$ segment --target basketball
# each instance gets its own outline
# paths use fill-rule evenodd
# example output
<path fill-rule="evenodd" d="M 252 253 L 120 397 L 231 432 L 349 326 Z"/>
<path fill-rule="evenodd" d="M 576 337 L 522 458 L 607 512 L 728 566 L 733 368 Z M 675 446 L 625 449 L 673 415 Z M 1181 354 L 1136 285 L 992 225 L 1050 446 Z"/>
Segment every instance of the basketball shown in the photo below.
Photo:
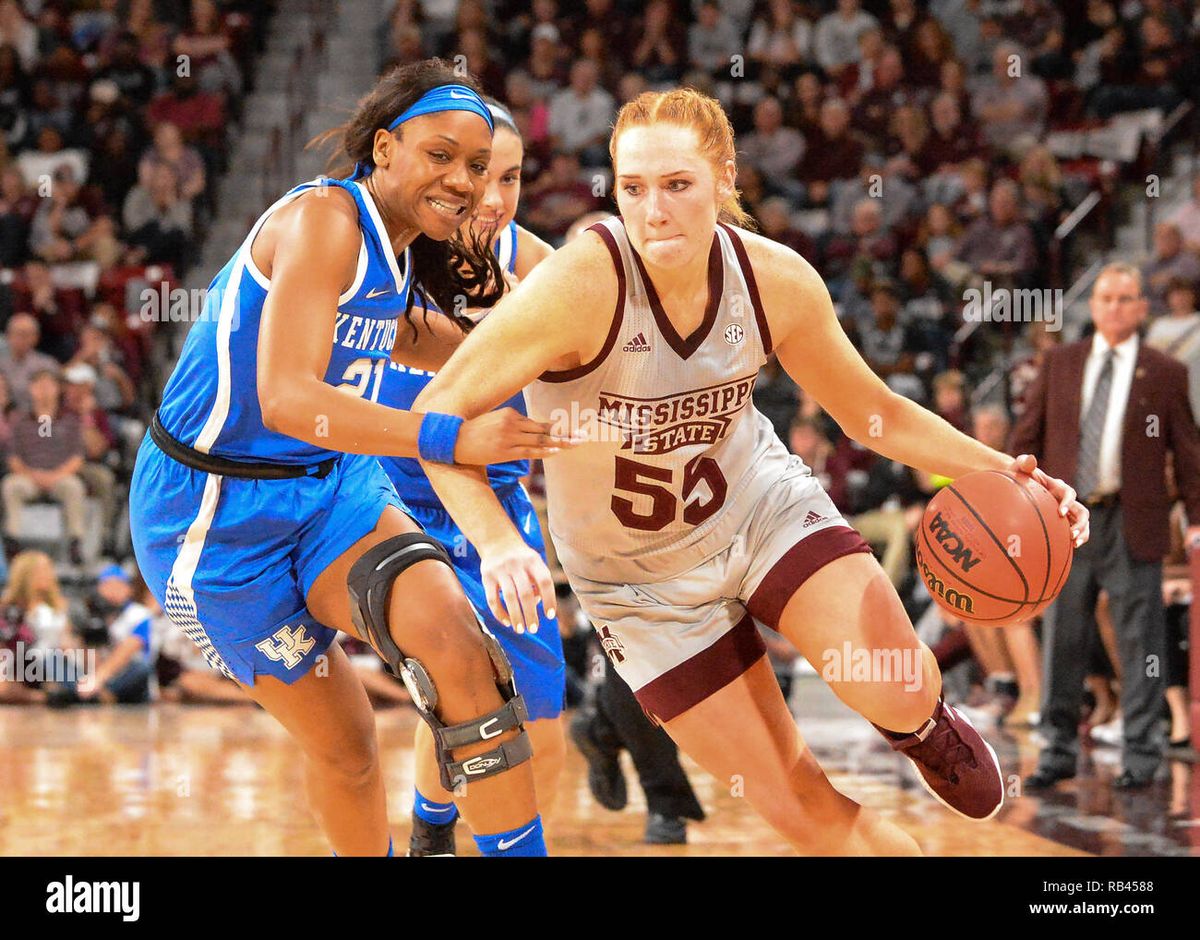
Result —
<path fill-rule="evenodd" d="M 1057 502 L 1046 489 L 1034 481 L 1009 472 L 983 471 L 968 474 L 943 487 L 928 505 L 916 537 L 915 554 L 918 571 L 935 602 L 954 617 L 975 625 L 1002 626 L 1028 621 L 1043 611 L 1055 598 L 1065 582 L 1071 566 L 1073 548 L 1069 521 L 1059 514 Z"/>

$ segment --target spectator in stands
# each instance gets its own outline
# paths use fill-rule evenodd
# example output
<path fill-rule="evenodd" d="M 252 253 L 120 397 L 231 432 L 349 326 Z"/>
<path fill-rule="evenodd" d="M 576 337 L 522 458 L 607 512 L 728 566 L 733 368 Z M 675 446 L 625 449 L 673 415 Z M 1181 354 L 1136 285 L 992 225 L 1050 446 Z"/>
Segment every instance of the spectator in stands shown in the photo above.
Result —
<path fill-rule="evenodd" d="M 754 108 L 754 130 L 740 139 L 741 158 L 746 164 L 754 166 L 762 172 L 770 187 L 784 194 L 789 193 L 789 184 L 795 185 L 793 172 L 805 153 L 805 141 L 799 131 L 783 125 L 783 110 L 779 101 L 772 97 L 763 97 Z"/>
<path fill-rule="evenodd" d="M 932 381 L 933 397 L 933 410 L 954 427 L 964 433 L 968 433 L 968 398 L 965 378 L 959 370 L 948 370 L 935 376 Z M 1004 430 L 1005 435 L 1008 429 L 1006 420 Z M 1005 438 L 1000 436 L 999 440 L 1003 442 Z"/>
<path fill-rule="evenodd" d="M 1168 285 L 1166 292 L 1167 314 L 1152 320 L 1146 335 L 1147 345 L 1160 350 L 1184 363 L 1189 368 L 1189 395 L 1194 417 L 1200 422 L 1200 313 L 1196 309 L 1196 283 L 1176 276 Z"/>
<path fill-rule="evenodd" d="M 945 30 L 952 42 L 957 56 L 973 73 L 983 60 L 983 48 L 981 30 L 982 22 L 978 0 L 931 0 L 930 11 Z"/>
<path fill-rule="evenodd" d="M 806 185 L 806 199 L 810 205 L 824 206 L 829 198 L 829 186 L 832 180 L 854 178 L 860 171 L 865 151 L 862 141 L 851 130 L 850 111 L 845 102 L 837 98 L 829 98 L 822 104 L 819 132 L 814 140 L 809 141 L 805 156 L 798 170 L 798 176 Z"/>
<path fill-rule="evenodd" d="M 742 38 L 733 22 L 723 14 L 715 0 L 705 0 L 698 6 L 696 22 L 688 28 L 688 63 L 690 67 L 700 70 L 711 76 L 728 75 L 733 55 L 740 53 L 743 45 Z M 753 35 L 747 52 L 751 58 L 755 57 Z"/>
<path fill-rule="evenodd" d="M 19 56 L 22 67 L 30 71 L 37 63 L 38 47 L 38 36 L 36 27 L 25 15 L 19 3 L 14 0 L 3 0 L 0 4 L 0 44 L 11 46 Z"/>
<path fill-rule="evenodd" d="M 879 278 L 873 284 L 871 294 L 874 319 L 860 328 L 859 336 L 860 350 L 866 363 L 898 393 L 919 399 L 923 397 L 923 388 L 914 374 L 917 354 L 921 351 L 919 337 L 914 329 L 900 319 L 900 295 L 898 286 L 891 279 Z"/>
<path fill-rule="evenodd" d="M 796 413 L 799 400 L 797 387 L 794 382 L 782 368 L 775 356 L 771 354 L 760 370 L 752 394 L 754 406 L 768 418 L 780 440 L 786 443 L 789 439 L 789 427 Z"/>
<path fill-rule="evenodd" d="M 603 166 L 608 160 L 607 142 L 615 109 L 613 97 L 598 85 L 599 74 L 595 63 L 589 60 L 579 60 L 572 67 L 569 87 L 554 95 L 550 102 L 549 117 L 549 132 L 554 150 L 578 156 L 582 164 L 588 166 Z"/>
<path fill-rule="evenodd" d="M 806 70 L 795 79 L 793 95 L 785 105 L 785 123 L 799 130 L 807 141 L 816 137 L 820 127 L 820 115 L 822 103 L 824 99 L 824 89 L 820 79 L 814 70 Z"/>
<path fill-rule="evenodd" d="M 552 158 L 549 169 L 523 192 L 525 215 L 530 225 L 551 238 L 560 239 L 575 220 L 584 214 L 601 207 L 601 199 L 595 195 L 591 186 L 580 178 L 579 157 L 569 153 L 556 153 Z"/>
<path fill-rule="evenodd" d="M 135 599 L 140 594 L 141 578 L 135 582 L 123 568 L 113 563 L 98 573 L 95 591 L 107 625 L 107 642 L 103 647 L 96 670 L 76 684 L 75 692 L 80 700 L 110 704 L 143 704 L 150 701 L 151 684 L 159 643 L 154 631 L 151 611 Z"/>
<path fill-rule="evenodd" d="M 206 184 L 206 176 L 204 162 L 196 149 L 186 144 L 178 127 L 170 122 L 163 122 L 154 129 L 154 143 L 143 155 L 138 166 L 138 177 L 143 186 L 149 187 L 153 171 L 160 166 L 171 170 L 176 177 L 179 195 L 185 200 L 192 201 L 204 191 Z"/>
<path fill-rule="evenodd" d="M 850 230 L 847 235 L 832 237 L 826 246 L 825 254 L 827 278 L 834 282 L 839 291 L 844 286 L 840 283 L 856 260 L 863 259 L 882 266 L 891 272 L 897 259 L 898 240 L 885 224 L 880 198 L 862 198 L 854 205 L 850 220 Z"/>
<path fill-rule="evenodd" d="M 916 47 L 917 32 L 921 25 L 929 20 L 928 15 L 917 6 L 916 0 L 889 0 L 889 8 L 881 17 L 882 28 L 888 43 L 896 47 L 907 61 L 911 58 Z"/>
<path fill-rule="evenodd" d="M 1018 178 L 1021 188 L 1022 200 L 1026 208 L 1026 216 L 1043 236 L 1043 242 L 1047 241 L 1060 220 L 1066 199 L 1062 173 L 1055 157 L 1048 147 L 1040 144 L 1029 149 L 1020 162 Z"/>
<path fill-rule="evenodd" d="M 1200 256 L 1200 172 L 1192 178 L 1191 191 L 1191 198 L 1178 207 L 1166 220 L 1176 225 L 1182 236 L 1188 251 Z"/>
<path fill-rule="evenodd" d="M 1175 37 L 1168 22 L 1160 16 L 1149 15 L 1142 18 L 1138 32 L 1137 51 L 1133 70 L 1122 70 L 1122 74 L 1107 77 L 1096 91 L 1091 103 L 1097 115 L 1103 119 L 1124 111 L 1154 108 L 1170 111 L 1183 100 L 1183 96 L 1175 84 L 1186 72 L 1189 52 Z"/>
<path fill-rule="evenodd" d="M 86 519 L 85 510 L 86 488 L 79 474 L 84 464 L 84 450 L 81 427 L 77 416 L 62 409 L 59 375 L 57 368 L 40 370 L 32 376 L 29 386 L 31 407 L 14 422 L 7 474 L 0 483 L 5 511 L 5 540 L 12 555 L 22 536 L 22 516 L 25 504 L 39 497 L 49 497 L 63 506 L 70 561 L 77 566 L 83 564 L 82 547 Z"/>
<path fill-rule="evenodd" d="M 93 197 L 79 185 L 73 170 L 62 165 L 53 173 L 53 183 L 49 197 L 41 200 L 31 224 L 30 247 L 35 255 L 51 264 L 92 259 L 105 269 L 115 263 L 122 252 L 113 221 Z"/>
<path fill-rule="evenodd" d="M 835 78 L 845 68 L 857 61 L 859 53 L 858 40 L 860 34 L 868 29 L 877 28 L 879 24 L 875 17 L 861 10 L 859 0 L 837 0 L 837 8 L 818 21 L 814 35 L 813 46 L 818 64 Z"/>
<path fill-rule="evenodd" d="M 682 53 L 685 49 L 686 35 L 682 20 L 674 15 L 671 0 L 651 0 L 646 6 L 636 34 L 638 39 L 631 52 L 629 63 L 633 68 L 643 73 L 651 84 L 675 83 L 682 75 Z"/>
<path fill-rule="evenodd" d="M 979 156 L 981 151 L 977 130 L 973 124 L 964 122 L 955 96 L 947 92 L 941 92 L 933 98 L 930 107 L 930 124 L 929 133 L 916 157 L 917 168 L 926 175 L 937 173 L 952 172 L 956 166 L 969 158 Z"/>
<path fill-rule="evenodd" d="M 781 197 L 772 197 L 761 201 L 754 214 L 759 226 L 761 234 L 796 251 L 812 264 L 817 261 L 817 250 L 813 239 L 801 229 L 794 226 L 791 219 L 791 208 L 787 200 Z"/>
<path fill-rule="evenodd" d="M 211 0 L 191 0 L 191 14 L 188 26 L 176 35 L 173 45 L 173 51 L 178 61 L 187 63 L 190 71 L 195 74 L 202 89 L 229 98 L 240 93 L 242 79 L 239 68 L 231 53 L 232 37 L 224 31 L 216 4 Z"/>
<path fill-rule="evenodd" d="M 1018 186 L 1012 180 L 1002 179 L 994 184 L 989 199 L 989 213 L 987 217 L 976 220 L 966 232 L 957 249 L 956 258 L 983 278 L 1001 280 L 1005 286 L 1027 286 L 1037 268 L 1037 254 L 1031 226 L 1021 218 Z"/>
<path fill-rule="evenodd" d="M 853 468 L 845 456 L 830 440 L 820 420 L 800 415 L 797 411 L 790 422 L 787 440 L 790 451 L 802 459 L 841 512 L 849 512 L 851 508 L 850 473 Z"/>
<path fill-rule="evenodd" d="M 29 256 L 29 233 L 32 219 L 38 205 L 37 197 L 29 191 L 22 173 L 13 165 L 0 170 L 0 267 L 19 267 Z"/>
<path fill-rule="evenodd" d="M 746 54 L 751 61 L 761 65 L 768 65 L 781 69 L 786 74 L 792 74 L 809 60 L 812 31 L 810 23 L 798 14 L 791 0 L 769 0 L 766 10 L 753 22 L 746 47 Z"/>
<path fill-rule="evenodd" d="M 918 233 L 918 244 L 928 257 L 931 268 L 940 274 L 948 262 L 953 260 L 961 235 L 961 230 L 953 214 L 945 203 L 931 203 Z"/>
<path fill-rule="evenodd" d="M 862 94 L 854 111 L 854 126 L 856 131 L 866 137 L 870 148 L 877 152 L 883 152 L 887 134 L 895 109 L 902 105 L 915 103 L 915 95 L 904 86 L 903 64 L 899 51 L 893 47 L 886 47 L 881 53 L 873 73 L 871 87 Z"/>
<path fill-rule="evenodd" d="M 608 47 L 604 31 L 597 27 L 591 25 L 580 34 L 579 49 L 580 57 L 595 63 L 598 76 L 598 84 L 607 91 L 616 90 L 625 68 L 619 57 Z"/>
<path fill-rule="evenodd" d="M 912 84 L 924 89 L 935 89 L 941 84 L 941 74 L 944 63 L 953 58 L 954 50 L 951 38 L 937 20 L 930 17 L 918 19 L 913 36 L 912 46 L 905 52 L 906 64 L 906 74 Z"/>
<path fill-rule="evenodd" d="M 1034 321 L 1029 324 L 1026 336 L 1027 352 L 1023 357 L 1019 357 L 1010 370 L 1008 376 L 1008 398 L 1013 417 L 1019 419 L 1024 411 L 1026 391 L 1041 369 L 1049 351 L 1061 343 L 1062 339 L 1061 331 L 1052 329 L 1049 321 Z"/>
<path fill-rule="evenodd" d="M 170 89 L 154 97 L 147 108 L 146 115 L 150 123 L 156 125 L 166 122 L 176 125 L 187 142 L 215 153 L 223 151 L 223 139 L 226 123 L 225 109 L 221 97 L 210 92 L 202 90 L 194 76 L 175 72 L 172 77 Z"/>
<path fill-rule="evenodd" d="M 96 377 L 93 390 L 99 407 L 109 413 L 123 411 L 133 405 L 136 390 L 121 362 L 121 354 L 114 346 L 112 334 L 92 319 L 80 331 L 78 351 L 67 364 L 68 368 L 84 363 L 94 370 Z"/>
<path fill-rule="evenodd" d="M 875 202 L 880 210 L 881 225 L 888 231 L 904 223 L 909 212 L 917 202 L 918 194 L 901 172 L 903 163 L 886 161 L 881 154 L 869 154 L 864 158 L 858 178 L 833 181 L 829 222 L 831 230 L 838 235 L 850 234 L 854 228 L 855 213 L 861 211 L 858 207 L 865 201 Z"/>
<path fill-rule="evenodd" d="M 117 36 L 107 57 L 107 64 L 97 71 L 96 78 L 113 82 L 119 90 L 122 97 L 136 107 L 142 107 L 148 104 L 156 89 L 157 81 L 154 71 L 139 59 L 139 46 L 137 37 L 132 32 L 121 32 Z"/>
<path fill-rule="evenodd" d="M 140 183 L 131 190 L 125 201 L 123 216 L 127 241 L 134 250 L 129 260 L 136 264 L 152 263 L 172 265 L 176 271 L 184 270 L 193 232 L 193 219 L 192 206 L 179 192 L 175 174 L 168 165 L 160 165 L 150 172 L 148 181 Z"/>
<path fill-rule="evenodd" d="M 30 394 L 29 389 L 33 376 L 38 372 L 58 369 L 58 363 L 51 357 L 36 350 L 40 339 L 40 327 L 36 318 L 29 313 L 19 312 L 10 317 L 5 329 L 6 349 L 0 350 L 0 374 L 4 377 L 10 392 L 13 407 L 20 412 L 30 407 Z"/>
<path fill-rule="evenodd" d="M 24 643 L 27 656 L 39 657 L 73 644 L 68 615 L 68 603 L 61 590 L 52 560 L 44 552 L 24 551 L 11 556 L 9 576 L 0 599 L 0 630 L 7 639 L 2 643 L 15 651 L 16 642 Z M 0 681 L 0 700 L 7 704 L 43 702 L 46 693 L 36 683 L 23 685 Z"/>
<path fill-rule="evenodd" d="M 1200 281 L 1200 257 L 1185 248 L 1182 234 L 1178 226 L 1171 222 L 1160 222 L 1155 226 L 1153 252 L 1142 268 L 1142 276 L 1145 281 L 1152 315 L 1158 316 L 1167 313 L 1166 293 L 1172 280 L 1181 279 L 1191 282 Z"/>
<path fill-rule="evenodd" d="M 1044 130 L 1048 107 L 1048 97 L 1044 82 L 1023 67 L 1023 51 L 1014 44 L 1003 41 L 992 53 L 992 70 L 990 76 L 980 81 L 971 99 L 972 112 L 990 146 L 1001 152 L 1027 138 L 1040 139 Z"/>
<path fill-rule="evenodd" d="M 79 363 L 64 370 L 63 410 L 76 416 L 80 425 L 83 446 L 84 462 L 78 472 L 90 495 L 96 499 L 100 508 L 100 528 L 104 553 L 108 554 L 111 547 L 116 512 L 115 497 L 115 476 L 108 462 L 117 447 L 116 434 L 105 411 L 97 403 L 95 393 L 97 378 L 96 372 L 90 365 Z"/>
<path fill-rule="evenodd" d="M 60 288 L 54 284 L 50 268 L 41 260 L 31 260 L 23 267 L 23 277 L 13 283 L 13 308 L 31 313 L 38 320 L 39 332 L 38 349 L 59 361 L 66 359 L 75 352 L 78 333 L 84 319 L 86 308 L 86 299 L 83 291 L 77 288 Z"/>

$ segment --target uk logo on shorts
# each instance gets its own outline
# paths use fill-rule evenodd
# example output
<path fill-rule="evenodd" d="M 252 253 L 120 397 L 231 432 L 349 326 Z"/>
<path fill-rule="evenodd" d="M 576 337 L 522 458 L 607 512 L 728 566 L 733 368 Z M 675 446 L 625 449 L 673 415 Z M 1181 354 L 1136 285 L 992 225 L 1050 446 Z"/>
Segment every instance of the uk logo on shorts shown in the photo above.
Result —
<path fill-rule="evenodd" d="M 597 632 L 601 640 L 602 649 L 615 666 L 625 661 L 624 646 L 620 638 L 613 634 L 607 624 L 597 628 Z"/>
<path fill-rule="evenodd" d="M 315 646 L 316 640 L 307 636 L 305 625 L 294 627 L 283 626 L 271 636 L 255 645 L 271 661 L 284 662 L 288 669 L 294 668 L 302 663 L 304 655 Z"/>

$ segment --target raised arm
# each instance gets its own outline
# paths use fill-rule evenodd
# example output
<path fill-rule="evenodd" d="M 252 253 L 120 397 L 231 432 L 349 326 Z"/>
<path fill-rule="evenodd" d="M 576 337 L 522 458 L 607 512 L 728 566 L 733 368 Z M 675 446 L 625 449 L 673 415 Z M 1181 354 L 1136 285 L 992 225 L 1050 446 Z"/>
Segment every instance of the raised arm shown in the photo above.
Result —
<path fill-rule="evenodd" d="M 267 428 L 324 448 L 348 453 L 416 457 L 422 416 L 356 397 L 323 381 L 331 354 L 339 294 L 353 279 L 361 237 L 356 212 L 349 197 L 334 192 L 327 198 L 302 196 L 277 212 L 260 234 L 254 258 L 271 279 L 260 326 L 257 373 L 259 400 L 264 423 Z M 540 444 L 544 428 L 509 409 L 463 425 L 454 456 L 463 463 L 482 464 L 541 456 L 550 450 Z"/>
<path fill-rule="evenodd" d="M 790 376 L 823 407 L 852 439 L 889 458 L 926 472 L 953 478 L 981 469 L 1029 472 L 1059 500 L 1061 512 L 1070 513 L 1074 535 L 1087 537 L 1087 512 L 1071 488 L 1036 469 L 1036 460 L 1026 455 L 1018 461 L 958 431 L 939 416 L 891 390 L 866 364 L 851 344 L 837 320 L 827 289 L 820 277 L 801 256 L 787 248 L 754 235 L 746 235 L 747 249 L 759 281 L 765 311 L 780 363 Z"/>
<path fill-rule="evenodd" d="M 610 259 L 598 236 L 586 234 L 538 265 L 471 334 L 418 397 L 414 409 L 471 417 L 485 412 L 517 393 L 548 369 L 567 370 L 598 355 L 610 325 L 617 298 L 617 279 Z M 537 554 L 527 547 L 498 502 L 483 471 L 444 464 L 422 462 L 440 500 L 480 553 L 482 574 L 492 612 L 519 631 L 537 628 L 536 604 L 539 597 L 548 613 L 553 610 L 554 590 L 550 576 Z"/>

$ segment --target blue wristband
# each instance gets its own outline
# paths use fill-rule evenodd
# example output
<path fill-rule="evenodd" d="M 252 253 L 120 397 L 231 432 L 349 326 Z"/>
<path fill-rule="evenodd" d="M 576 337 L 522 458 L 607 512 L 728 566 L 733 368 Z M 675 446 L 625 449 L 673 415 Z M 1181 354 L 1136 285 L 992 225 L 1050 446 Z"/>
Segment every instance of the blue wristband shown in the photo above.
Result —
<path fill-rule="evenodd" d="M 464 419 L 458 416 L 430 412 L 426 414 L 420 427 L 418 438 L 418 448 L 420 457 L 425 461 L 453 464 L 455 448 L 459 431 Z"/>

